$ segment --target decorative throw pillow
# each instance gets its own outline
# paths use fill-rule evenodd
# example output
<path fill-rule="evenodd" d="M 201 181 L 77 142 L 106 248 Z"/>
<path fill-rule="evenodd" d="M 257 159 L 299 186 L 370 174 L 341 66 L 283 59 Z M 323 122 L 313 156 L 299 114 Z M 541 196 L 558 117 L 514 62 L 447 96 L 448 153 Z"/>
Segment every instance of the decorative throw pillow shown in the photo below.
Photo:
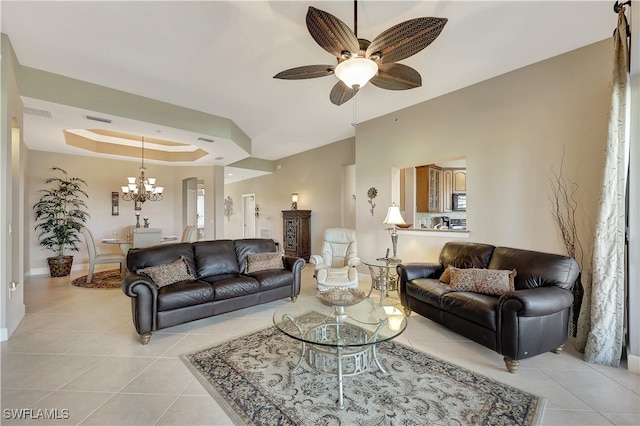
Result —
<path fill-rule="evenodd" d="M 137 273 L 146 276 L 151 279 L 158 288 L 162 287 L 182 281 L 191 280 L 195 279 L 195 277 L 190 271 L 185 258 L 182 256 L 175 261 L 168 264 L 162 264 L 137 270 Z"/>
<path fill-rule="evenodd" d="M 450 284 L 451 276 L 451 269 L 454 267 L 448 266 L 447 266 L 442 274 L 439 279 L 439 281 L 445 284 Z"/>
<path fill-rule="evenodd" d="M 451 273 L 450 287 L 456 291 L 462 291 L 475 292 L 490 295 L 499 296 L 509 291 L 514 291 L 514 278 L 516 275 L 516 270 L 500 270 L 488 269 L 470 268 L 466 269 L 452 268 Z"/>
<path fill-rule="evenodd" d="M 284 269 L 282 257 L 280 253 L 276 252 L 266 252 L 264 253 L 247 254 L 247 262 L 246 273 L 251 273 L 259 271 L 268 270 Z"/>

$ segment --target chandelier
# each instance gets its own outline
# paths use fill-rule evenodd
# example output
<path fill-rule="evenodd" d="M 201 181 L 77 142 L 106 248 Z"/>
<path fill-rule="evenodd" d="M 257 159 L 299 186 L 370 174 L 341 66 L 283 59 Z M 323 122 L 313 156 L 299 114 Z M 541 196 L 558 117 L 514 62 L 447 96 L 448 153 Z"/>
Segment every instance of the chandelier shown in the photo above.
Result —
<path fill-rule="evenodd" d="M 163 199 L 163 192 L 164 188 L 160 186 L 155 186 L 156 180 L 155 178 L 149 178 L 145 177 L 144 154 L 144 137 L 142 137 L 142 148 L 140 172 L 140 177 L 127 177 L 128 182 L 128 186 L 122 186 L 123 195 L 122 198 L 126 201 L 133 201 L 143 203 L 146 201 L 158 201 Z"/>

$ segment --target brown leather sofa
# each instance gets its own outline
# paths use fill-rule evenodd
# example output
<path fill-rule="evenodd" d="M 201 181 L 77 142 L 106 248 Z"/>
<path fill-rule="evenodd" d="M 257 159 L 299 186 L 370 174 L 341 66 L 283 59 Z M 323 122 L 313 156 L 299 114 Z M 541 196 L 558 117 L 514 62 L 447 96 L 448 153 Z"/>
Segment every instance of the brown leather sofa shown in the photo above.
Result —
<path fill-rule="evenodd" d="M 275 241 L 268 239 L 243 239 L 239 240 L 218 240 L 168 244 L 129 250 L 126 261 L 129 273 L 123 278 L 122 291 L 131 298 L 133 322 L 142 344 L 148 344 L 152 331 L 288 297 L 294 302 L 300 292 L 301 270 L 305 264 L 304 259 L 290 256 L 282 256 L 283 269 L 271 269 L 247 273 L 247 254 L 277 252 Z M 141 269 L 173 262 L 182 257 L 195 278 L 159 287 L 147 276 L 136 273 Z"/>
<path fill-rule="evenodd" d="M 578 276 L 579 269 L 576 261 L 569 257 L 553 254 L 468 242 L 448 242 L 441 251 L 438 263 L 408 263 L 397 266 L 400 281 L 399 288 L 401 301 L 407 315 L 414 311 L 504 356 L 504 361 L 509 372 L 516 373 L 520 360 L 548 351 L 559 352 L 568 338 L 568 324 L 569 310 L 573 301 L 572 288 Z M 499 296 L 452 290 L 450 286 L 438 280 L 448 265 L 460 268 L 484 268 L 504 270 L 516 270 L 514 281 L 515 291 L 509 291 Z"/>

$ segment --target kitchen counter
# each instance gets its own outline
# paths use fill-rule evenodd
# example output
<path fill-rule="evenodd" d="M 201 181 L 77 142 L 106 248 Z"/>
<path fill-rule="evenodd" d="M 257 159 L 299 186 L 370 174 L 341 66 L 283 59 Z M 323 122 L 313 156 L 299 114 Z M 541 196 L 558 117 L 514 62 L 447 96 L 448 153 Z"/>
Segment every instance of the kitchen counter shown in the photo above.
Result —
<path fill-rule="evenodd" d="M 469 238 L 470 231 L 467 229 L 445 229 L 423 228 L 407 228 L 401 229 L 397 229 L 398 233 L 405 235 L 424 236 L 442 237 L 457 238 Z"/>

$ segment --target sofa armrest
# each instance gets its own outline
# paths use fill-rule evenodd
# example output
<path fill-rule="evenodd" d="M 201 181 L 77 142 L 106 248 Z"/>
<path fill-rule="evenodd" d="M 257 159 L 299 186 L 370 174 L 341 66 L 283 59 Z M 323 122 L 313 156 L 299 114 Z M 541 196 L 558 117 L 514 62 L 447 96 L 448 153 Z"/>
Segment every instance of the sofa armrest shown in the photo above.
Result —
<path fill-rule="evenodd" d="M 324 259 L 319 255 L 311 255 L 310 258 L 309 263 L 316 265 L 320 265 L 324 263 Z"/>
<path fill-rule="evenodd" d="M 498 305 L 498 310 L 505 313 L 511 311 L 516 312 L 517 316 L 522 317 L 533 317 L 549 315 L 568 309 L 573 304 L 573 296 L 571 291 L 557 287 L 541 287 L 537 288 L 520 290 L 506 293 L 501 296 Z"/>
<path fill-rule="evenodd" d="M 149 333 L 155 329 L 155 322 L 157 311 L 157 303 L 158 289 L 151 279 L 129 271 L 124 278 L 122 284 L 122 291 L 128 296 L 132 298 L 132 313 L 134 326 L 140 335 Z"/>
<path fill-rule="evenodd" d="M 301 270 L 306 264 L 305 260 L 302 258 L 291 256 L 283 256 L 285 268 L 289 269 L 294 274 L 294 279 L 291 298 L 295 299 L 300 292 L 301 286 Z"/>
<path fill-rule="evenodd" d="M 397 272 L 401 280 L 408 281 L 418 278 L 438 278 L 442 272 L 442 266 L 438 263 L 405 263 L 397 266 Z"/>

